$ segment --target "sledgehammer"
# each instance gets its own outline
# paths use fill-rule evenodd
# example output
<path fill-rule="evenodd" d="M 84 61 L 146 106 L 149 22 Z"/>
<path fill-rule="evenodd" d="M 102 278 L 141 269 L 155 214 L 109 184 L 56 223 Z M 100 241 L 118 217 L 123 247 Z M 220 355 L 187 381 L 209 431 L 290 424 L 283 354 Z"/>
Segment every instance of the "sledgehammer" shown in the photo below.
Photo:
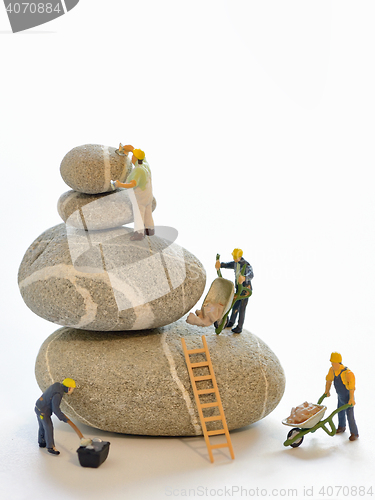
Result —
<path fill-rule="evenodd" d="M 92 440 L 89 438 L 85 438 L 81 432 L 75 424 L 69 419 L 68 418 L 67 422 L 74 430 L 77 434 L 79 437 L 81 441 L 81 446 L 88 446 L 92 444 Z"/>

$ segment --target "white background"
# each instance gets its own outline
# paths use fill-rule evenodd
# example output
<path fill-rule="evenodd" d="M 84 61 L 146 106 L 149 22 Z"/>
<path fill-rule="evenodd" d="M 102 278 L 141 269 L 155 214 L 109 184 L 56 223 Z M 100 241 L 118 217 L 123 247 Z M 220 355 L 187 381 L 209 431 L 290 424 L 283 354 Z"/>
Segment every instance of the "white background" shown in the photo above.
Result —
<path fill-rule="evenodd" d="M 2 246 L 1 329 L 2 440 L 0 482 L 3 498 L 151 499 L 224 496 L 242 498 L 277 494 L 290 498 L 318 498 L 321 486 L 362 486 L 374 488 L 373 387 L 374 284 L 374 121 L 375 111 L 374 30 L 375 2 L 353 1 L 149 0 L 81 0 L 77 7 L 59 19 L 26 32 L 12 35 L 4 7 L 0 6 L 0 138 Z M 56 441 L 62 455 L 54 458 L 36 446 L 37 423 L 32 407 L 40 392 L 34 378 L 34 362 L 41 343 L 58 327 L 34 315 L 23 302 L 17 288 L 17 269 L 27 248 L 42 231 L 60 222 L 55 206 L 60 194 L 68 189 L 59 175 L 60 160 L 73 147 L 88 143 L 117 146 L 120 141 L 145 150 L 153 172 L 154 193 L 159 205 L 154 215 L 156 224 L 173 226 L 180 232 L 177 242 L 196 255 L 207 269 L 207 287 L 215 277 L 214 262 L 217 251 L 227 261 L 234 247 L 241 247 L 254 269 L 254 292 L 248 306 L 245 327 L 266 342 L 278 356 L 285 370 L 287 382 L 284 398 L 274 412 L 259 423 L 231 434 L 236 457 L 233 463 L 225 452 L 216 455 L 215 464 L 209 464 L 203 440 L 112 435 L 82 426 L 84 434 L 104 437 L 111 441 L 110 458 L 98 469 L 81 469 L 76 458 L 77 438 L 68 426 L 56 422 Z M 355 414 L 360 434 L 358 442 L 350 443 L 347 434 L 331 438 L 322 431 L 307 435 L 301 447 L 294 449 L 282 447 L 288 429 L 280 423 L 298 403 L 317 400 L 324 390 L 330 352 L 337 349 L 357 378 Z M 346 498 L 349 490 L 332 489 L 332 498 Z M 331 412 L 336 404 L 335 394 L 327 403 Z"/>

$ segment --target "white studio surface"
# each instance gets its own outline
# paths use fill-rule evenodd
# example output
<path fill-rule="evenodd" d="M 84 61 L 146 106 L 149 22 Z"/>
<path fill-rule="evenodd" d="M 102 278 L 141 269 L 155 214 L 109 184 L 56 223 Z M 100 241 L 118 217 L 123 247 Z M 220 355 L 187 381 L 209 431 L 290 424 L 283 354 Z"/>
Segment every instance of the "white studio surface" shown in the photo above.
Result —
<path fill-rule="evenodd" d="M 0 204 L 2 221 L 1 358 L 3 449 L 0 458 L 0 497 L 12 500 L 48 497 L 56 499 L 155 499 L 187 497 L 261 498 L 265 496 L 296 498 L 370 498 L 375 492 L 373 465 L 375 450 L 371 417 L 375 411 L 373 382 L 375 247 L 374 214 L 374 140 L 375 92 L 373 2 L 325 1 L 150 1 L 81 1 L 71 12 L 48 24 L 12 35 L 4 7 L 0 6 L 1 91 L 0 154 L 3 188 Z M 111 441 L 109 457 L 99 469 L 80 468 L 76 455 L 79 441 L 71 428 L 55 419 L 55 438 L 62 455 L 53 457 L 37 447 L 37 424 L 33 407 L 40 392 L 34 377 L 34 363 L 41 343 L 59 327 L 36 316 L 24 305 L 17 286 L 17 269 L 27 248 L 44 230 L 61 222 L 55 206 L 60 195 L 69 189 L 60 177 L 59 166 L 64 155 L 75 146 L 89 143 L 116 146 L 121 142 L 145 149 L 153 174 L 153 186 L 158 205 L 154 215 L 155 223 L 175 227 L 180 232 L 176 242 L 196 255 L 208 271 L 206 291 L 215 277 L 214 260 L 217 252 L 227 262 L 234 247 L 240 247 L 254 269 L 253 291 L 244 326 L 268 344 L 283 364 L 287 380 L 285 394 L 278 407 L 265 420 L 231 434 L 236 459 L 232 461 L 226 451 L 216 453 L 214 465 L 209 462 L 203 438 L 162 438 L 114 435 L 79 425 L 85 435 Z M 322 430 L 308 436 L 297 450 L 282 446 L 289 428 L 280 424 L 293 407 L 307 400 L 315 403 L 324 391 L 330 352 L 341 351 L 344 363 L 355 373 L 357 382 L 355 413 L 361 439 L 351 444 L 347 434 L 329 438 Z M 330 413 L 336 406 L 335 390 L 325 403 Z M 223 271 L 224 277 L 232 278 L 231 271 Z"/>

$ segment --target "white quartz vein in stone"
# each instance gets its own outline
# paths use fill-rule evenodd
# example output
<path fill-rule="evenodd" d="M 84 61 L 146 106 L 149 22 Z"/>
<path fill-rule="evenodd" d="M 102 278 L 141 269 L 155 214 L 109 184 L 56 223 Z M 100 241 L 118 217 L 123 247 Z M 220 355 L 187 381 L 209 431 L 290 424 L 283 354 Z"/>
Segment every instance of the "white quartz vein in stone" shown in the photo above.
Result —
<path fill-rule="evenodd" d="M 74 266 L 63 264 L 44 268 L 35 272 L 20 282 L 19 286 L 21 290 L 34 283 L 47 280 L 51 278 L 56 278 L 67 279 L 75 286 L 76 290 L 83 298 L 86 311 L 77 325 L 68 325 L 75 328 L 82 328 L 95 320 L 98 306 L 93 300 L 88 290 L 78 285 L 76 281 L 79 277 L 87 278 L 87 273 L 79 272 Z M 90 279 L 101 281 L 106 283 L 113 291 L 116 296 L 116 289 L 127 295 L 127 298 L 130 302 L 135 293 L 134 287 L 127 288 L 126 283 L 120 280 L 117 281 L 113 276 L 109 279 L 108 273 L 103 271 L 102 273 L 94 273 L 90 274 Z M 152 326 L 154 319 L 154 314 L 150 305 L 143 303 L 139 310 L 134 310 L 136 317 L 135 321 L 131 329 L 133 330 L 146 329 Z M 135 306 L 138 305 L 140 300 L 138 296 Z"/>
<path fill-rule="evenodd" d="M 84 301 L 85 313 L 81 318 L 78 324 L 72 326 L 76 328 L 82 328 L 95 320 L 97 312 L 97 304 L 93 300 L 88 290 L 80 286 L 76 282 L 77 278 L 82 277 L 87 278 L 87 274 L 78 272 L 72 265 L 60 264 L 59 265 L 47 267 L 36 271 L 19 283 L 20 290 L 34 283 L 40 281 L 44 281 L 53 278 L 67 279 L 74 285 L 77 291 L 82 297 Z M 104 273 L 99 275 L 102 282 L 105 275 Z M 89 277 L 93 278 L 95 276 L 92 275 Z"/>
<path fill-rule="evenodd" d="M 254 336 L 255 341 L 256 340 L 258 347 L 259 363 L 260 369 L 264 379 L 265 383 L 265 393 L 264 398 L 263 407 L 259 420 L 261 419 L 265 416 L 266 410 L 266 406 L 268 397 L 268 393 L 269 383 L 267 378 L 266 373 L 263 367 L 263 359 L 261 359 L 262 349 L 261 351 L 261 346 L 256 336 Z"/>
<path fill-rule="evenodd" d="M 166 332 L 161 335 L 161 341 L 164 353 L 168 361 L 172 378 L 175 382 L 180 390 L 183 398 L 186 404 L 189 415 L 196 435 L 202 435 L 202 430 L 195 413 L 194 406 L 188 392 L 178 376 L 174 359 L 169 347 L 166 341 L 167 336 Z"/>
<path fill-rule="evenodd" d="M 49 361 L 48 356 L 50 347 L 53 342 L 59 337 L 60 337 L 63 332 L 61 331 L 59 334 L 55 335 L 51 341 L 49 343 L 46 350 L 45 357 L 47 371 L 50 377 L 52 385 L 55 381 L 52 376 Z"/>
<path fill-rule="evenodd" d="M 111 169 L 109 151 L 109 147 L 107 146 L 102 146 L 104 163 L 104 179 L 103 192 L 109 191 L 108 190 L 110 185 L 111 177 Z"/>

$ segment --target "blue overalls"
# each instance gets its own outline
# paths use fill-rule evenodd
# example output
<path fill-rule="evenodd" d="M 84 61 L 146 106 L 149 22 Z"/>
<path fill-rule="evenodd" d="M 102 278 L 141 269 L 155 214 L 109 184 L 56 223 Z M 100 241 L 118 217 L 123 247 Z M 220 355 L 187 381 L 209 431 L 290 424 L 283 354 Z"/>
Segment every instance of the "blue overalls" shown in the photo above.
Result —
<path fill-rule="evenodd" d="M 252 290 L 251 280 L 254 276 L 252 267 L 242 256 L 239 262 L 232 261 L 227 263 L 221 263 L 221 268 L 227 268 L 234 269 L 235 276 L 236 292 L 238 292 L 238 280 L 242 266 L 246 264 L 245 273 L 245 280 L 243 283 L 243 287 L 248 287 Z M 248 302 L 248 298 L 236 301 L 233 307 L 229 321 L 230 324 L 234 324 L 236 320 L 239 313 L 239 318 L 238 322 L 237 327 L 242 330 L 245 318 L 245 313 Z M 246 295 L 246 290 L 243 290 L 242 295 Z"/>
<path fill-rule="evenodd" d="M 346 367 L 339 373 L 337 377 L 334 372 L 334 386 L 336 390 L 338 397 L 338 408 L 346 404 L 348 404 L 350 395 L 348 390 L 345 386 L 343 382 L 341 377 L 342 373 L 346 371 L 348 367 Z M 358 435 L 358 431 L 356 423 L 354 417 L 354 407 L 350 407 L 345 410 L 343 410 L 338 413 L 339 427 L 346 427 L 346 416 L 348 421 L 349 427 L 351 434 Z"/>

